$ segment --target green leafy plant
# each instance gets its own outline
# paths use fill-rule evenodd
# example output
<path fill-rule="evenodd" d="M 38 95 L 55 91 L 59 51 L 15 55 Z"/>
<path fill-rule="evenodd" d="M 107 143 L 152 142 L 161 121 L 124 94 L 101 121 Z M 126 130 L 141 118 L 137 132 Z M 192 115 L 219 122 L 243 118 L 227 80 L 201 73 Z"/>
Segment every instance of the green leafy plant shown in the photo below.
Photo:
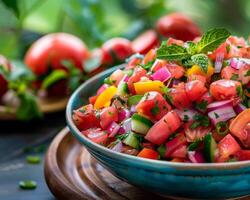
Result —
<path fill-rule="evenodd" d="M 164 41 L 158 50 L 157 51 L 157 58 L 162 59 L 164 59 L 172 61 L 177 61 L 181 62 L 185 66 L 191 66 L 195 64 L 199 66 L 205 72 L 207 72 L 209 60 L 206 54 L 215 50 L 221 44 L 231 35 L 230 32 L 223 28 L 214 28 L 204 33 L 201 39 L 198 43 L 188 42 L 184 46 L 180 46 L 176 44 L 168 45 Z"/>

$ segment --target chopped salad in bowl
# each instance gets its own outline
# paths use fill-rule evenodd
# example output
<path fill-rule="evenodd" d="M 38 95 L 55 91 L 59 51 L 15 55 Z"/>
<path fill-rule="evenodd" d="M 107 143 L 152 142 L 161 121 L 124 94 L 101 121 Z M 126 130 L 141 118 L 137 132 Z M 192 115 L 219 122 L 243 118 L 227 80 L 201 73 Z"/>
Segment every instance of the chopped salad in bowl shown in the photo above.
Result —
<path fill-rule="evenodd" d="M 175 162 L 195 163 L 228 162 L 250 160 L 250 45 L 242 38 L 232 36 L 225 28 L 212 29 L 193 41 L 184 42 L 170 38 L 162 43 L 157 49 L 152 49 L 144 56 L 137 53 L 128 59 L 124 68 L 115 70 L 104 82 L 94 96 L 89 97 L 89 103 L 73 111 L 73 121 L 82 134 L 92 141 L 115 151 L 140 157 L 151 159 Z"/>

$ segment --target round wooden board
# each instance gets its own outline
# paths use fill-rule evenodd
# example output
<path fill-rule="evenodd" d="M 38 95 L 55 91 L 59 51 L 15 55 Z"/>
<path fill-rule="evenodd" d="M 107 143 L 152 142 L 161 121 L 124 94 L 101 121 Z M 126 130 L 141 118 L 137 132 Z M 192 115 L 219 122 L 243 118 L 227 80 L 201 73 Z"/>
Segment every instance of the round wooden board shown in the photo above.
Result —
<path fill-rule="evenodd" d="M 68 97 L 63 97 L 61 98 L 52 98 L 42 99 L 38 99 L 38 104 L 40 109 L 42 113 L 47 114 L 56 112 L 64 110 L 66 106 L 68 101 Z M 15 109 L 0 105 L 0 120 L 16 120 L 16 111 Z"/>
<path fill-rule="evenodd" d="M 51 144 L 46 155 L 45 164 L 45 178 L 48 186 L 56 198 L 61 199 L 72 199 L 76 200 L 81 199 L 134 199 L 142 200 L 149 199 L 161 199 L 163 198 L 147 192 L 146 192 L 118 179 L 101 166 L 88 152 L 69 132 L 67 128 L 64 128 L 56 137 Z"/>

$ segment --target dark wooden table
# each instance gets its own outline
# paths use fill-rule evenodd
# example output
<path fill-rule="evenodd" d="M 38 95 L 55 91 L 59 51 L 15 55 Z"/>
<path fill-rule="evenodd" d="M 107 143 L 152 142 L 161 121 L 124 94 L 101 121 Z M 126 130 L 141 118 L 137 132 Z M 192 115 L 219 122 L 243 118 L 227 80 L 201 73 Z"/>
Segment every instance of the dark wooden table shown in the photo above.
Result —
<path fill-rule="evenodd" d="M 6 122 L 0 121 L 0 199 L 9 200 L 23 199 L 28 200 L 53 200 L 54 198 L 50 192 L 44 180 L 43 167 L 43 161 L 39 164 L 28 164 L 26 161 L 26 156 L 32 154 L 39 155 L 43 159 L 46 152 L 45 151 L 37 153 L 27 152 L 27 147 L 32 147 L 33 152 L 38 147 L 47 147 L 53 138 L 65 125 L 65 116 L 64 111 L 60 113 L 54 114 L 46 116 L 43 120 L 38 120 L 30 122 L 18 122 L 10 121 Z M 34 190 L 23 190 L 19 189 L 19 181 L 23 180 L 33 180 L 37 182 L 37 188 Z"/>

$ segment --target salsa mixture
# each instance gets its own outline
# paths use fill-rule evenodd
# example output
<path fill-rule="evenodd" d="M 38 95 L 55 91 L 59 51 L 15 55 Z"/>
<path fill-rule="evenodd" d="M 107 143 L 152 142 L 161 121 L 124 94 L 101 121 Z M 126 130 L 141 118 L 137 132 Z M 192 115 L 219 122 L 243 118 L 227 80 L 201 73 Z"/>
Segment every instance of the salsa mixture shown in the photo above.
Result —
<path fill-rule="evenodd" d="M 73 120 L 82 134 L 94 142 L 105 146 L 115 151 L 140 157 L 176 162 L 190 162 L 194 163 L 217 162 L 228 162 L 250 160 L 250 46 L 244 38 L 232 36 L 225 28 L 216 28 L 210 30 L 192 41 L 183 41 L 170 38 L 157 48 L 149 50 L 145 55 L 136 54 L 127 59 L 125 68 L 116 70 L 108 77 L 104 81 L 103 85 L 97 90 L 96 95 L 89 98 L 89 104 L 81 107 L 73 112 Z"/>

